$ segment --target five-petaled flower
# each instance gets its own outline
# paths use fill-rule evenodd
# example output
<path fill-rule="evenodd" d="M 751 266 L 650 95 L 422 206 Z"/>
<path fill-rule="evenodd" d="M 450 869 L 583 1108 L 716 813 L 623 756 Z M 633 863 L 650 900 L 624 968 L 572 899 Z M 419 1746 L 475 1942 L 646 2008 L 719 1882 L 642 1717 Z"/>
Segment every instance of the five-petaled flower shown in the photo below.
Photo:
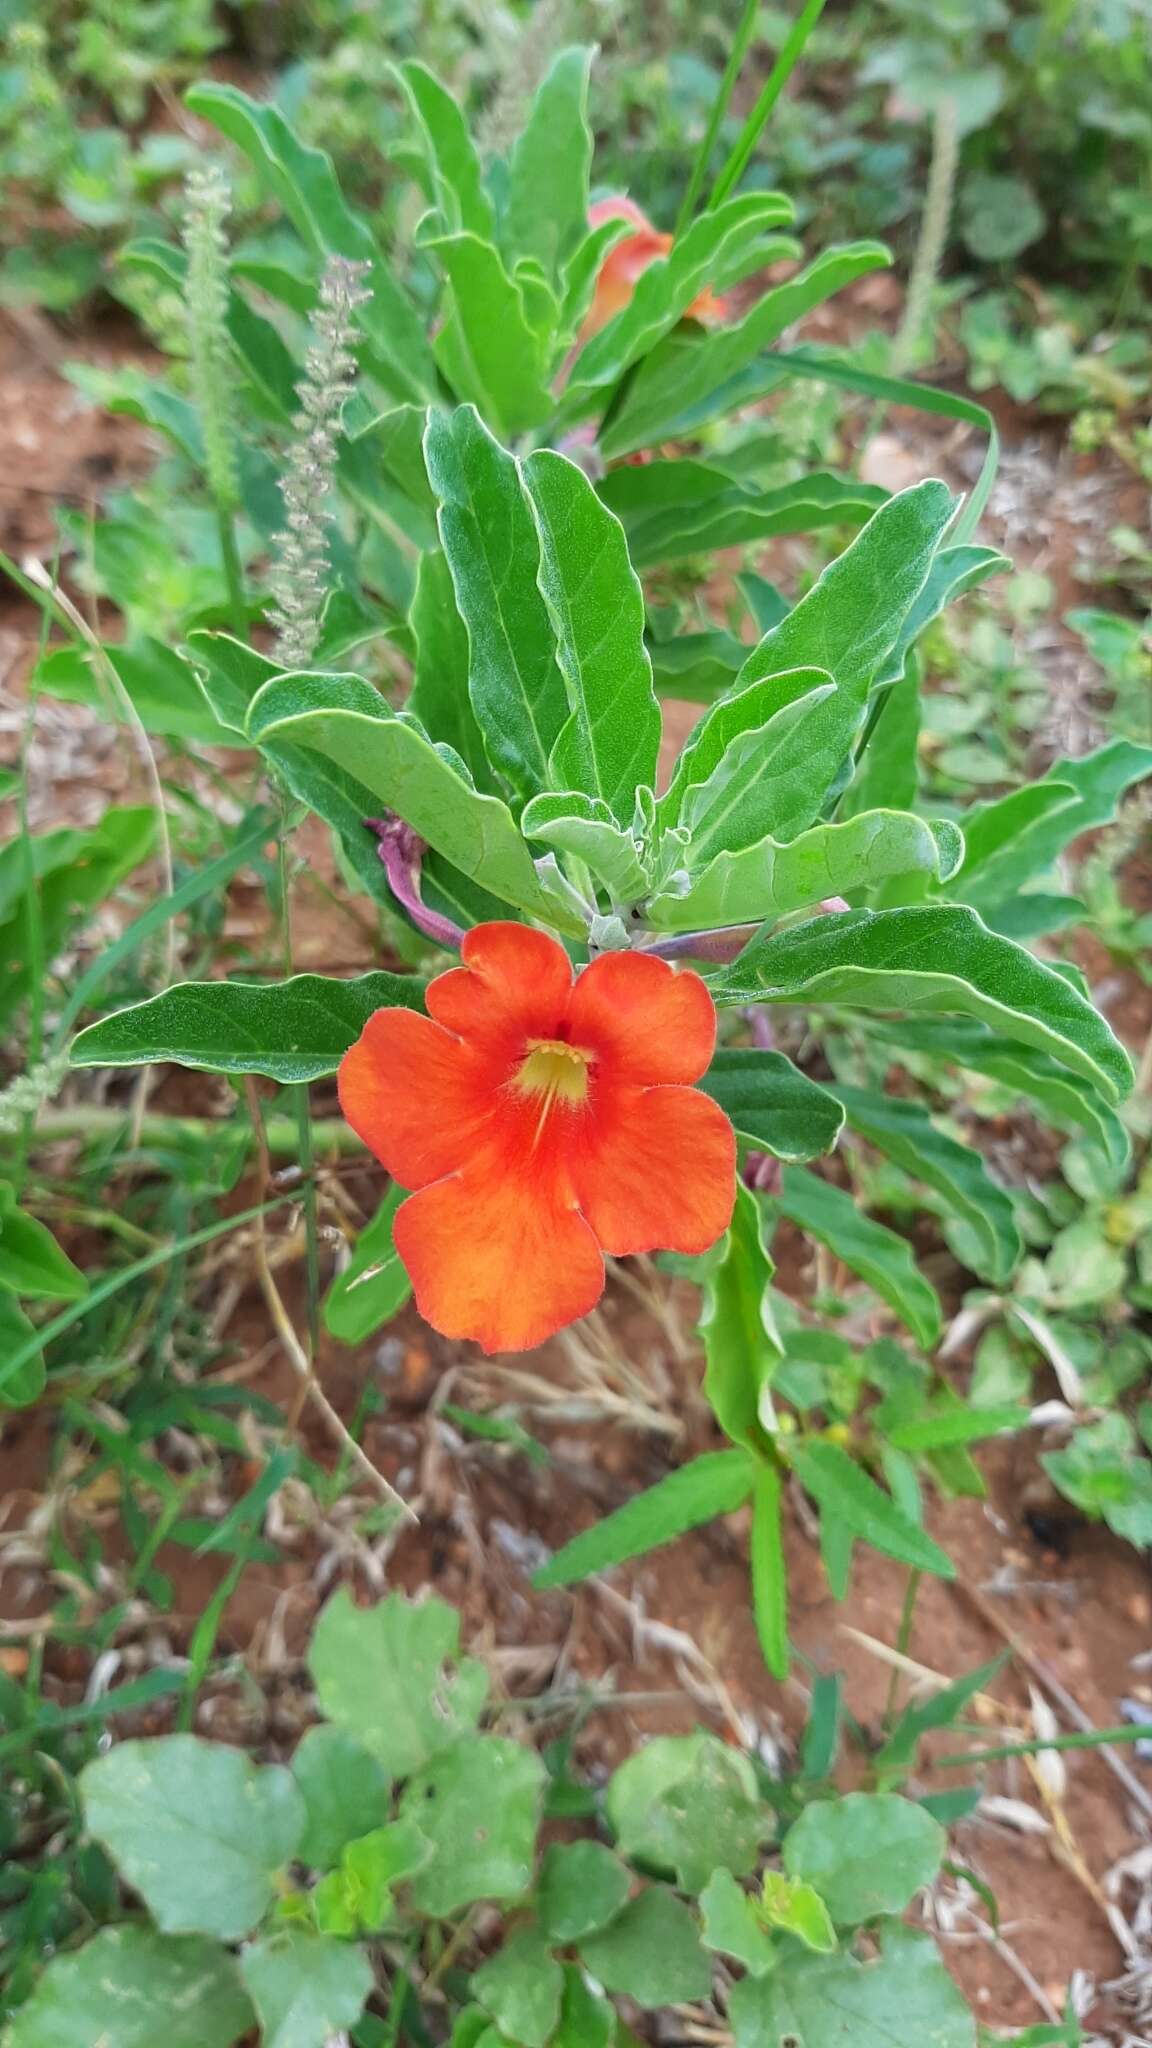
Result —
<path fill-rule="evenodd" d="M 657 259 L 667 255 L 673 244 L 673 235 L 657 230 L 638 206 L 624 195 L 615 195 L 594 203 L 588 210 L 589 225 L 594 228 L 611 219 L 622 219 L 634 225 L 635 232 L 622 238 L 609 251 L 598 274 L 593 301 L 581 332 L 581 339 L 586 342 L 630 302 L 639 277 Z M 706 322 L 722 319 L 727 311 L 726 301 L 706 286 L 686 310 L 690 317 Z"/>
<path fill-rule="evenodd" d="M 402 1007 L 375 1012 L 340 1066 L 339 1099 L 349 1123 L 400 1185 L 414 1191 L 396 1212 L 393 1237 L 426 1320 L 448 1337 L 475 1339 L 488 1352 L 530 1348 L 592 1309 L 604 1289 L 604 1254 L 623 1256 L 660 1249 L 699 1254 L 715 1242 L 729 1224 L 735 1197 L 735 1137 L 718 1104 L 692 1086 L 708 1068 L 715 1042 L 715 1010 L 700 977 L 638 952 L 604 953 L 575 977 L 562 946 L 541 930 L 498 921 L 473 928 L 461 944 L 462 965 L 434 979 L 427 990 L 428 1017 Z"/>

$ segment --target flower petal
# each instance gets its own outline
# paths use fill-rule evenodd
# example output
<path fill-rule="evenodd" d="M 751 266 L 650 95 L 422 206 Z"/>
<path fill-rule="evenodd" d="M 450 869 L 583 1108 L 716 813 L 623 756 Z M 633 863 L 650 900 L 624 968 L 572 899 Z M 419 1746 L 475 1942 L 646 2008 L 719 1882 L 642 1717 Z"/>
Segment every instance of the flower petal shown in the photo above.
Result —
<path fill-rule="evenodd" d="M 714 1003 L 701 977 L 690 971 L 678 971 L 654 955 L 625 952 L 602 954 L 579 975 L 569 1007 L 569 1041 L 597 1052 L 610 1079 L 640 1084 L 692 1083 L 706 1071 L 715 1047 L 716 1023 Z"/>
<path fill-rule="evenodd" d="M 707 1250 L 729 1225 L 735 1201 L 736 1140 L 732 1127 L 718 1105 L 695 1089 L 680 1086 L 626 1087 L 601 1090 L 572 1155 L 572 1175 L 582 1210 L 604 1250 L 618 1257 L 661 1249 L 690 1254 Z"/>
<path fill-rule="evenodd" d="M 338 1070 L 338 1096 L 344 1117 L 385 1168 L 404 1187 L 417 1190 L 455 1170 L 469 1157 L 478 1138 L 493 1120 L 497 1101 L 488 1063 L 430 1019 L 408 1009 L 388 1008 L 374 1013 Z"/>
<path fill-rule="evenodd" d="M 485 1156 L 403 1202 L 394 1219 L 394 1243 L 414 1285 L 419 1313 L 446 1337 L 472 1339 L 488 1353 L 531 1349 L 592 1309 L 604 1288 L 604 1267 L 598 1244 L 570 1195 L 562 1201 L 527 1177 L 514 1178 L 493 1168 L 493 1160 Z"/>
<path fill-rule="evenodd" d="M 462 966 L 433 979 L 427 991 L 427 1005 L 432 1018 L 467 1042 L 498 1057 L 522 1049 L 528 1037 L 556 1037 L 571 993 L 572 969 L 562 945 L 543 932 L 514 922 L 494 921 L 473 928 L 465 936 L 461 949 Z"/>

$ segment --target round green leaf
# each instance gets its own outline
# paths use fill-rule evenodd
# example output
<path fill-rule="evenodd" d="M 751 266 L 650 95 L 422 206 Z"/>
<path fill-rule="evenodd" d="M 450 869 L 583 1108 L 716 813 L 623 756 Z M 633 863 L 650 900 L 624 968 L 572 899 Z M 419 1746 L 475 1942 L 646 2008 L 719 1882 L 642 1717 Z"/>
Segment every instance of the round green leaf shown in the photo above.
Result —
<path fill-rule="evenodd" d="M 393 1779 L 406 1778 L 475 1726 L 489 1690 L 487 1672 L 477 1660 L 459 1657 L 459 1614 L 436 1598 L 417 1605 L 394 1593 L 372 1608 L 357 1608 L 343 1589 L 325 1605 L 313 1637 L 309 1661 L 324 1714 L 363 1744 Z"/>
<path fill-rule="evenodd" d="M 850 1927 L 882 1915 L 902 1913 L 918 1890 L 936 1876 L 947 1843 L 943 1829 L 920 1805 L 894 1794 L 852 1793 L 840 1799 L 809 1805 L 786 1837 L 782 1859 L 789 1875 L 812 1884 L 823 1898 L 836 1924 Z"/>
<path fill-rule="evenodd" d="M 244 1950 L 240 1963 L 241 1973 L 261 2021 L 263 2048 L 324 2048 L 332 2039 L 353 2026 L 360 2017 L 373 1985 L 373 1971 L 367 1957 L 358 1947 L 298 1928 L 286 1928 Z"/>
<path fill-rule="evenodd" d="M 659 1869 L 675 1873 L 685 1890 L 699 1892 L 716 1869 L 723 1867 L 738 1876 L 751 1871 L 772 1825 L 768 1811 L 758 1795 L 754 1771 L 749 1760 L 709 1734 L 700 1732 L 688 1737 L 657 1737 L 625 1762 L 613 1775 L 607 1794 L 607 1811 L 624 1854 Z"/>
<path fill-rule="evenodd" d="M 631 1883 L 626 1868 L 605 1845 L 592 1841 L 580 1841 L 568 1844 L 551 1844 L 545 1855 L 539 1879 L 538 1906 L 542 1928 L 552 1941 L 567 1944 L 604 1926 L 626 1905 Z"/>
<path fill-rule="evenodd" d="M 304 1803 L 289 1771 L 277 1766 L 258 1768 L 240 1751 L 184 1734 L 155 1740 L 124 1742 L 88 1765 L 80 1777 L 88 1830 L 106 1847 L 124 1878 L 140 1893 L 158 1925 L 166 1934 L 201 1933 L 229 1942 L 247 1934 L 263 1916 L 274 1895 L 276 1874 L 294 1858 L 305 1823 Z"/>
<path fill-rule="evenodd" d="M 501 1737 L 465 1736 L 407 1785 L 400 1816 L 413 1822 L 434 1846 L 433 1859 L 411 1884 L 411 1898 L 416 1911 L 444 1919 L 477 1899 L 513 1899 L 525 1891 L 531 1878 L 545 1773 L 536 1753 Z"/>
<path fill-rule="evenodd" d="M 78 1952 L 55 1957 L 4 2035 L 5 2048 L 77 2048 L 80 2043 L 99 2042 L 103 2048 L 155 2048 L 159 2032 L 166 2048 L 227 2048 L 252 2027 L 253 2014 L 231 1957 L 211 1941 L 197 1938 L 171 1939 L 139 1925 L 103 1929 Z"/>

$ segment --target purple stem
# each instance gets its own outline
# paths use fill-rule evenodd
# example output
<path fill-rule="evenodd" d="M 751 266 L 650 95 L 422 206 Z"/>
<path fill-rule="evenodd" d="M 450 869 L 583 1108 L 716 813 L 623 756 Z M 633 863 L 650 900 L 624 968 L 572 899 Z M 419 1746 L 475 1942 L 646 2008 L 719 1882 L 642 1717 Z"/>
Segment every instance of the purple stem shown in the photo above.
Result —
<path fill-rule="evenodd" d="M 421 869 L 426 843 L 403 821 L 393 814 L 383 818 L 366 820 L 366 825 L 377 837 L 377 850 L 384 867 L 391 891 L 420 931 L 437 945 L 448 948 L 458 948 L 464 936 L 464 930 L 450 919 L 430 909 L 423 903 L 420 892 Z"/>

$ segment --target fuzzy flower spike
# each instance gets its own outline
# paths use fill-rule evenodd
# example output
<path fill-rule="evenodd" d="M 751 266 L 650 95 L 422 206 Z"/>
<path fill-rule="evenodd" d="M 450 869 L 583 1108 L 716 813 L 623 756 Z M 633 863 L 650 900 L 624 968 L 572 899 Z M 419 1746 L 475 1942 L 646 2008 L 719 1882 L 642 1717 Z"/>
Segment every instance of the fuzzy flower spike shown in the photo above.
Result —
<path fill-rule="evenodd" d="M 727 1229 L 735 1200 L 735 1133 L 718 1105 L 692 1086 L 708 1068 L 715 1043 L 715 1010 L 700 977 L 639 952 L 604 953 L 575 977 L 564 948 L 543 932 L 510 922 L 476 926 L 462 940 L 462 964 L 433 980 L 427 992 L 428 1016 L 397 1008 L 375 1013 L 339 1068 L 339 1099 L 349 1123 L 400 1185 L 415 1191 L 396 1213 L 393 1237 L 425 1319 L 448 1337 L 473 1339 L 489 1352 L 529 1349 L 592 1309 L 604 1289 L 604 1258 L 664 1249 L 702 1253 Z"/>

